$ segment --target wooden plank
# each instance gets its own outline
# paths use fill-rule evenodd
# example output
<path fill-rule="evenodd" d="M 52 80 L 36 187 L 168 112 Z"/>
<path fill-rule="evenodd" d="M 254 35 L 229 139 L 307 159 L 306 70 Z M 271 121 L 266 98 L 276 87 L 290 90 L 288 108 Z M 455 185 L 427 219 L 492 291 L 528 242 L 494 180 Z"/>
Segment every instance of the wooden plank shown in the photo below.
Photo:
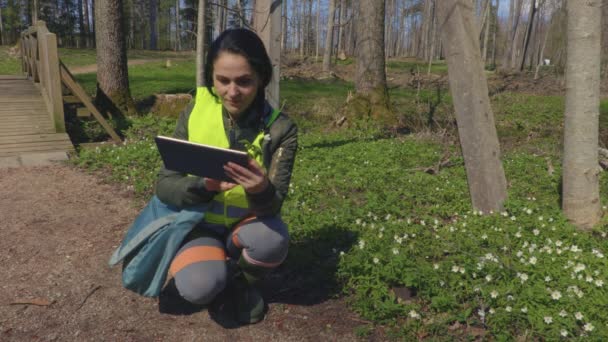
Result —
<path fill-rule="evenodd" d="M 32 134 L 50 134 L 55 133 L 53 128 L 44 130 L 40 129 L 23 129 L 15 130 L 11 129 L 5 130 L 0 129 L 0 135 L 8 137 L 9 136 L 34 135 Z"/>
<path fill-rule="evenodd" d="M 39 141 L 42 142 L 65 141 L 69 141 L 69 136 L 64 133 L 52 133 L 50 134 L 33 134 L 13 136 L 0 136 L 0 144 L 10 143 L 31 142 Z"/>
<path fill-rule="evenodd" d="M 9 144 L 11 143 L 0 144 L 0 151 L 9 151 L 26 150 L 34 148 L 59 148 L 57 149 L 71 148 L 73 147 L 71 141 L 67 141 L 63 140 L 64 141 L 42 142 L 24 142 Z"/>
<path fill-rule="evenodd" d="M 18 75 L 0 75 L 0 80 L 27 80 L 27 78 L 26 76 Z"/>
<path fill-rule="evenodd" d="M 84 107 L 79 107 L 81 108 L 78 108 L 76 112 L 77 112 L 77 117 L 84 118 L 90 118 L 92 115 L 88 108 Z"/>
<path fill-rule="evenodd" d="M 63 96 L 63 102 L 67 104 L 78 104 L 82 103 L 81 101 L 78 97 L 71 95 L 67 95 L 69 96 Z"/>
<path fill-rule="evenodd" d="M 81 99 L 83 103 L 89 110 L 106 131 L 112 138 L 114 141 L 121 142 L 122 140 L 108 123 L 105 119 L 97 109 L 92 103 L 89 97 L 86 93 L 80 86 L 73 78 L 63 63 L 61 63 L 60 68 L 61 74 L 61 78 L 64 84 L 70 89 L 73 94 Z"/>
<path fill-rule="evenodd" d="M 16 155 L 24 153 L 35 152 L 51 152 L 55 151 L 62 152 L 69 152 L 74 151 L 73 146 L 70 145 L 69 147 L 56 147 L 52 146 L 42 147 L 34 147 L 22 149 L 0 150 L 0 156 L 7 156 Z"/>

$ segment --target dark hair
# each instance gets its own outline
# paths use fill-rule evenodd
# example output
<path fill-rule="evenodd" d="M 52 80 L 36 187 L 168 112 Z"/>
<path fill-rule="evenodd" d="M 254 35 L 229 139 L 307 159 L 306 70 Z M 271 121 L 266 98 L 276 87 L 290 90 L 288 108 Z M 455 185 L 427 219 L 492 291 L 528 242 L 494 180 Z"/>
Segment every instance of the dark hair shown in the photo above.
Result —
<path fill-rule="evenodd" d="M 272 77 L 272 65 L 263 43 L 256 33 L 250 30 L 242 28 L 236 29 L 229 29 L 221 33 L 210 45 L 206 60 L 205 69 L 205 85 L 211 94 L 216 95 L 212 90 L 213 84 L 213 64 L 221 52 L 229 52 L 243 56 L 248 62 L 260 79 L 261 83 L 255 102 L 259 105 L 262 105 L 264 100 L 264 90 L 269 83 Z"/>

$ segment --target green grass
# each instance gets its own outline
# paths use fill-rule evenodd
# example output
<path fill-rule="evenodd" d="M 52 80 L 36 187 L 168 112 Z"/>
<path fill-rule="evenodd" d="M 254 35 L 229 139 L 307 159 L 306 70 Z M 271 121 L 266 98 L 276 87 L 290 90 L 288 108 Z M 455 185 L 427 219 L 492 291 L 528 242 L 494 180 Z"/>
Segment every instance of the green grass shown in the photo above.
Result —
<path fill-rule="evenodd" d="M 166 68 L 164 62 L 153 62 L 140 65 L 134 65 L 129 67 L 129 79 L 131 93 L 136 102 L 156 93 L 194 93 L 195 87 L 195 67 L 194 62 L 183 60 L 179 61 L 173 61 L 171 68 Z M 90 95 L 94 95 L 96 87 L 96 73 L 89 73 L 87 74 L 74 75 L 78 81 Z"/>
<path fill-rule="evenodd" d="M 397 70 L 413 72 L 418 72 L 426 74 L 428 69 L 428 61 L 426 62 L 414 59 L 391 59 L 385 64 L 389 70 Z M 447 74 L 447 65 L 444 61 L 440 61 L 434 60 L 431 66 L 431 72 L 434 74 Z"/>
<path fill-rule="evenodd" d="M 20 59 L 9 55 L 9 51 L 10 47 L 8 46 L 0 46 L 0 75 L 16 75 L 21 74 L 21 63 Z"/>
<path fill-rule="evenodd" d="M 69 67 L 83 66 L 96 64 L 96 50 L 94 49 L 59 48 L 59 58 Z M 180 59 L 193 59 L 193 55 L 189 52 L 183 52 L 177 53 L 170 51 L 135 50 L 128 50 L 127 54 L 128 60 L 143 59 L 164 59 L 168 58 L 173 59 L 177 58 Z"/>

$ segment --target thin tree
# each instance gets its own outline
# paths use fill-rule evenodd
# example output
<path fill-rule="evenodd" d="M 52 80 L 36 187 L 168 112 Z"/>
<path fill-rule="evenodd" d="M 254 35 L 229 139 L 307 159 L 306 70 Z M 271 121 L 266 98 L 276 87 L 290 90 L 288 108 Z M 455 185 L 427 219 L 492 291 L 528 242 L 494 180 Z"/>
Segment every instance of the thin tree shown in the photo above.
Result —
<path fill-rule="evenodd" d="M 334 24 L 335 10 L 335 6 L 336 0 L 329 0 L 329 5 L 327 27 L 327 33 L 325 43 L 325 47 L 323 57 L 323 72 L 330 72 L 331 57 L 333 48 Z"/>
<path fill-rule="evenodd" d="M 207 0 L 199 0 L 198 6 L 197 21 L 197 28 L 196 51 L 196 82 L 197 88 L 204 86 L 204 67 L 206 52 L 207 39 L 206 24 L 207 24 L 206 19 Z"/>
<path fill-rule="evenodd" d="M 601 14 L 601 0 L 588 0 L 584 1 L 567 1 L 568 20 L 567 29 L 568 40 L 566 70 L 567 85 L 564 130 L 563 175 L 562 207 L 565 215 L 579 229 L 589 229 L 598 223 L 601 216 L 599 189 L 598 147 L 599 121 Z"/>
<path fill-rule="evenodd" d="M 175 3 L 175 51 L 177 51 L 181 50 L 181 34 L 180 23 L 181 25 L 180 16 L 180 0 L 176 0 Z"/>
<path fill-rule="evenodd" d="M 489 100 L 487 82 L 480 54 L 479 35 L 471 2 L 467 0 L 440 0 L 438 4 L 439 18 L 447 63 L 450 88 L 453 99 L 459 134 L 472 203 L 474 208 L 485 213 L 503 210 L 503 204 L 506 198 L 506 180 L 500 157 L 500 149 L 493 115 Z"/>
<path fill-rule="evenodd" d="M 280 0 L 257 0 L 254 9 L 255 9 L 253 17 L 254 21 L 254 28 L 264 43 L 266 49 L 270 58 L 273 68 L 272 78 L 266 89 L 266 97 L 269 103 L 275 108 L 279 108 L 280 104 L 280 94 L 279 90 L 281 55 L 280 43 L 281 37 L 281 9 L 282 5 Z"/>
<path fill-rule="evenodd" d="M 522 46 L 523 46 L 523 50 L 521 58 L 519 67 L 519 71 L 523 71 L 526 59 L 528 52 L 530 42 L 533 28 L 534 28 L 534 21 L 537 11 L 537 0 L 532 0 L 530 8 L 529 17 L 528 21 L 527 28 Z"/>
<path fill-rule="evenodd" d="M 5 37 L 4 39 L 5 34 L 3 26 L 2 13 L 2 9 L 0 6 L 0 45 L 4 45 Z"/>
<path fill-rule="evenodd" d="M 318 61 L 321 33 L 320 19 L 321 9 L 320 4 L 320 0 L 317 0 L 316 9 L 316 26 L 317 30 L 316 39 L 315 62 L 317 62 Z"/>
<path fill-rule="evenodd" d="M 135 106 L 130 94 L 127 63 L 126 44 L 123 23 L 123 7 L 122 0 L 96 0 L 95 5 L 96 39 L 97 53 L 97 64 L 98 68 L 96 102 L 102 109 L 120 118 L 122 114 L 135 112 Z"/>

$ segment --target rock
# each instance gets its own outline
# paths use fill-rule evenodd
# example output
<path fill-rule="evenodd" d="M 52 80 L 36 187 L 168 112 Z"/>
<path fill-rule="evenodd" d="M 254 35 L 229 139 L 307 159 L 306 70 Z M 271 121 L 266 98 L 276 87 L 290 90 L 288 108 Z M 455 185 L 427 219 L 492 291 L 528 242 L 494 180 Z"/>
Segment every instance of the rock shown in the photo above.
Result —
<path fill-rule="evenodd" d="M 153 104 L 150 110 L 151 113 L 161 116 L 178 117 L 180 112 L 192 101 L 192 95 L 188 94 L 155 94 L 154 97 Z"/>

